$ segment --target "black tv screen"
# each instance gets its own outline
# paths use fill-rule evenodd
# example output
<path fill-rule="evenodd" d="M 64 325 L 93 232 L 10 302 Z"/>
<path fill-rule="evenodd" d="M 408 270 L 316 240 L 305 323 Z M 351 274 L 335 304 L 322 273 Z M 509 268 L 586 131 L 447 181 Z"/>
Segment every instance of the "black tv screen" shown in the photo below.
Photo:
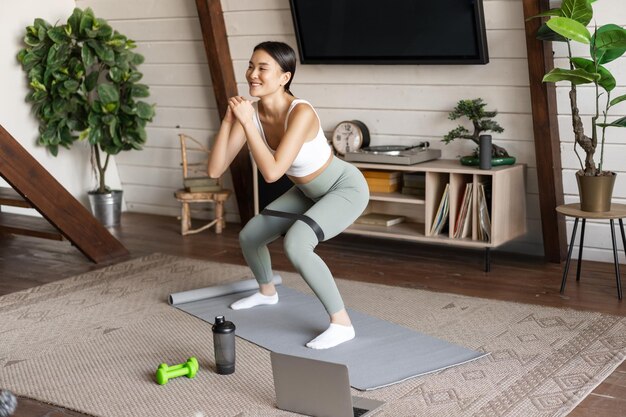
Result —
<path fill-rule="evenodd" d="M 488 54 L 482 0 L 290 0 L 291 7 L 301 63 L 307 64 L 488 64 Z"/>

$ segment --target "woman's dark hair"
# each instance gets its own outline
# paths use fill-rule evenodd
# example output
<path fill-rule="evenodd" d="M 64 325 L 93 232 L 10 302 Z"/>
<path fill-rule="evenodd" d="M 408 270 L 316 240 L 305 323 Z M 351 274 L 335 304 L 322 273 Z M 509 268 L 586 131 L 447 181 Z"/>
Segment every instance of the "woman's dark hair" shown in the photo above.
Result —
<path fill-rule="evenodd" d="M 283 72 L 291 72 L 291 77 L 284 87 L 286 92 L 293 96 L 289 88 L 295 74 L 296 68 L 296 52 L 288 45 L 286 43 L 274 41 L 267 41 L 259 44 L 254 47 L 254 51 L 262 50 L 268 53 L 280 66 Z"/>

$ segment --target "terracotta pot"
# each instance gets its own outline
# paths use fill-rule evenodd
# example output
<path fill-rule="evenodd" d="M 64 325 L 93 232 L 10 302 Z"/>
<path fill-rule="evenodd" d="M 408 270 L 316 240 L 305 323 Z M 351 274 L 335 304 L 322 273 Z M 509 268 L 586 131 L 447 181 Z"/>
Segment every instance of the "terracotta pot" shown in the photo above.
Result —
<path fill-rule="evenodd" d="M 612 175 L 594 176 L 583 176 L 576 174 L 580 198 L 581 210 L 591 212 L 603 212 L 610 211 L 612 197 L 616 174 L 612 172 Z"/>

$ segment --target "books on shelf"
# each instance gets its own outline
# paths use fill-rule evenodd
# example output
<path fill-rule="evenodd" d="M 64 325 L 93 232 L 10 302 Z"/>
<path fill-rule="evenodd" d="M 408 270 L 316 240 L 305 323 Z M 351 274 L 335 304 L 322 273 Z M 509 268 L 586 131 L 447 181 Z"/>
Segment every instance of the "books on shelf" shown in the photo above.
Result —
<path fill-rule="evenodd" d="M 454 228 L 453 237 L 458 239 L 467 237 L 471 235 L 472 206 L 473 196 L 473 183 L 467 183 L 465 189 L 461 202 Z"/>
<path fill-rule="evenodd" d="M 443 231 L 444 227 L 448 222 L 449 208 L 449 183 L 446 185 L 439 204 L 438 209 L 432 223 L 430 233 L 431 236 L 435 236 L 439 234 Z"/>
<path fill-rule="evenodd" d="M 478 186 L 478 196 L 477 194 L 478 202 L 477 208 L 478 214 L 478 240 L 490 242 L 491 234 L 490 207 L 490 195 L 486 192 L 486 188 L 484 184 L 479 183 Z"/>
<path fill-rule="evenodd" d="M 363 169 L 361 171 L 365 178 L 391 179 L 399 179 L 401 172 L 399 171 L 393 171 L 371 170 L 367 170 Z"/>
<path fill-rule="evenodd" d="M 358 224 L 371 225 L 386 226 L 386 227 L 401 223 L 405 220 L 404 216 L 390 214 L 376 213 L 369 213 L 361 216 L 354 222 Z"/>
<path fill-rule="evenodd" d="M 425 194 L 425 173 L 404 173 L 402 177 L 402 187 L 401 192 L 402 194 L 420 196 L 418 197 L 424 198 Z"/>
<path fill-rule="evenodd" d="M 418 188 L 402 186 L 401 193 L 407 195 L 411 195 L 423 198 L 425 197 L 425 189 L 423 188 Z"/>
<path fill-rule="evenodd" d="M 369 191 L 372 192 L 389 193 L 397 191 L 400 187 L 401 179 L 401 172 L 397 171 L 364 170 L 361 170 L 368 184 Z"/>
<path fill-rule="evenodd" d="M 425 187 L 426 178 L 425 173 L 403 173 L 403 185 L 407 187 L 420 188 L 424 189 Z"/>
<path fill-rule="evenodd" d="M 370 192 L 384 192 L 388 193 L 397 191 L 400 185 L 398 177 L 397 179 L 369 178 L 367 176 L 366 179 Z"/>

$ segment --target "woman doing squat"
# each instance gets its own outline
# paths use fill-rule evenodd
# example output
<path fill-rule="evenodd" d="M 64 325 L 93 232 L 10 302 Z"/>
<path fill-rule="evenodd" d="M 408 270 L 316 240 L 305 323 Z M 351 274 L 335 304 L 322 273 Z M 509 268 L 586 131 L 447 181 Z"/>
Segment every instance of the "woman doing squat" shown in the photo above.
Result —
<path fill-rule="evenodd" d="M 358 169 L 334 156 L 322 129 L 319 117 L 309 102 L 293 96 L 289 88 L 296 70 L 296 55 L 292 48 L 282 42 L 263 42 L 255 47 L 246 74 L 250 96 L 260 99 L 254 103 L 240 96 L 232 97 L 213 146 L 209 163 L 209 176 L 216 178 L 222 175 L 246 142 L 262 176 L 268 182 L 274 182 L 286 174 L 295 185 L 246 224 L 239 237 L 243 254 L 261 288 L 258 292 L 232 304 L 231 308 L 236 310 L 277 303 L 279 298 L 274 285 L 268 244 L 285 233 L 284 246 L 287 257 L 321 301 L 330 317 L 330 327 L 305 346 L 318 349 L 330 348 L 355 338 L 355 332 L 329 268 L 314 251 L 318 243 L 334 237 L 351 225 L 364 210 L 369 200 L 368 185 Z"/>

